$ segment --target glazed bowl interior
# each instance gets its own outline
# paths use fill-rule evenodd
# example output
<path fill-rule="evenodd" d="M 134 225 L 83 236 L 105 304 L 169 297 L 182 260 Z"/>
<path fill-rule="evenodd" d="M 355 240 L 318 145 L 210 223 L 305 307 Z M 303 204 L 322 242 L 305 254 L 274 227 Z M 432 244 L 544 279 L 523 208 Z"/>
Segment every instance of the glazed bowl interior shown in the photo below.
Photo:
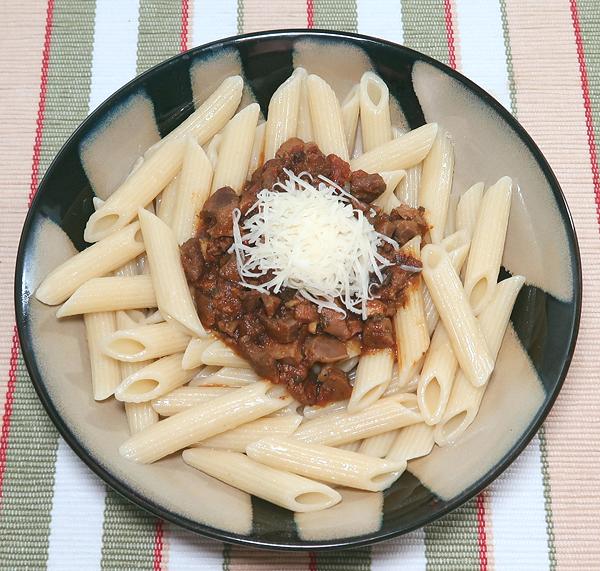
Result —
<path fill-rule="evenodd" d="M 533 437 L 558 394 L 573 352 L 580 312 L 581 282 L 577 244 L 570 216 L 556 179 L 535 144 L 508 112 L 476 85 L 440 63 L 407 48 L 357 35 L 324 32 L 288 31 L 248 35 L 193 49 L 144 73 L 114 94 L 83 123 L 57 156 L 41 184 L 24 227 L 16 273 L 17 316 L 24 357 L 35 386 L 50 416 L 71 447 L 98 475 L 124 496 L 160 517 L 210 537 L 261 547 L 297 549 L 359 546 L 392 537 L 431 522 L 469 499 L 502 472 Z M 118 446 L 129 434 L 121 404 L 113 400 L 99 404 L 92 399 L 89 362 L 82 318 L 55 319 L 56 309 L 42 305 L 30 296 L 45 274 L 68 256 L 84 247 L 83 228 L 93 210 L 92 196 L 106 197 L 120 184 L 142 152 L 181 122 L 227 75 L 242 74 L 247 84 L 242 105 L 256 99 L 265 115 L 271 93 L 299 65 L 326 78 L 342 100 L 365 70 L 372 69 L 385 80 L 394 99 L 392 121 L 411 129 L 436 120 L 452 134 L 456 157 L 454 191 L 461 192 L 479 180 L 488 185 L 509 174 L 516 184 L 501 275 L 524 274 L 528 280 L 518 297 L 494 373 L 477 418 L 457 445 L 436 449 L 428 457 L 410 462 L 408 470 L 387 492 L 375 494 L 355 493 L 336 516 L 294 519 L 293 514 L 200 474 L 175 456 L 149 466 L 134 464 L 118 456 Z"/>

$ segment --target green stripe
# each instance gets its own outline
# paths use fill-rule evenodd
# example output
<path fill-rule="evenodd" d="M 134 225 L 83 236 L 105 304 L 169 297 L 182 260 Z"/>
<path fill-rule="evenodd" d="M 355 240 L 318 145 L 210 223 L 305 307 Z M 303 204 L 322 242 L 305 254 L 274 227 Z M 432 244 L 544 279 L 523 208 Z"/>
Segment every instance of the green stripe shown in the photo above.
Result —
<path fill-rule="evenodd" d="M 317 569 L 320 571 L 368 571 L 371 566 L 371 548 L 362 548 L 350 551 L 336 552 L 327 551 L 316 554 Z"/>
<path fill-rule="evenodd" d="M 511 108 L 513 115 L 517 116 L 517 110 L 516 87 L 515 81 L 509 30 L 505 0 L 499 0 L 505 48 L 506 62 L 509 85 L 509 91 L 511 104 Z"/>
<path fill-rule="evenodd" d="M 445 22 L 443 4 L 442 0 L 402 0 L 402 12 L 404 44 L 433 57 L 447 64 L 449 56 Z"/>
<path fill-rule="evenodd" d="M 132 570 L 153 570 L 153 553 L 156 519 L 152 516 L 141 510 L 111 490 L 107 494 L 105 504 L 101 567 L 104 571 L 125 569 Z"/>
<path fill-rule="evenodd" d="M 355 0 L 314 0 L 314 28 L 332 29 L 351 32 L 357 32 L 358 24 L 357 8 Z"/>
<path fill-rule="evenodd" d="M 22 358 L 19 354 L 13 407 L 8 442 L 0 525 L 0 569 L 42 569 L 47 561 L 58 434 L 40 404 L 26 371 Z M 55 0 L 50 48 L 45 114 L 40 153 L 40 179 L 63 143 L 87 114 L 90 89 L 95 4 L 94 0 Z"/>
<path fill-rule="evenodd" d="M 425 527 L 425 548 L 428 570 L 479 569 L 479 551 L 477 539 L 477 523 L 475 498 L 444 518 Z M 447 64 L 449 59 L 449 55 L 443 4 L 441 0 L 402 0 L 402 13 L 405 45 L 425 53 Z"/>
<path fill-rule="evenodd" d="M 181 41 L 181 26 L 182 22 L 181 1 L 173 2 L 173 0 L 141 0 L 139 9 L 137 70 L 138 74 L 155 65 L 179 53 Z"/>

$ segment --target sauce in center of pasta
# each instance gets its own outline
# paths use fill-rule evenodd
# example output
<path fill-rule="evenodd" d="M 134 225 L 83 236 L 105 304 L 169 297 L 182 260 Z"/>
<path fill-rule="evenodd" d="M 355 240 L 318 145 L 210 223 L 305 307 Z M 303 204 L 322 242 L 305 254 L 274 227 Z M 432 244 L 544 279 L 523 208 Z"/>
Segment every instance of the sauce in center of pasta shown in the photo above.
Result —
<path fill-rule="evenodd" d="M 404 301 L 406 292 L 418 279 L 420 262 L 401 253 L 399 248 L 414 236 L 424 235 L 428 228 L 422 211 L 402 205 L 387 214 L 370 203 L 384 192 L 385 184 L 381 176 L 360 171 L 352 172 L 347 162 L 334 155 L 325 156 L 315 144 L 290 138 L 279 150 L 274 158 L 255 171 L 239 196 L 229 187 L 218 189 L 207 201 L 201 214 L 197 235 L 182 246 L 182 259 L 187 278 L 193 290 L 198 312 L 203 325 L 214 332 L 249 362 L 258 374 L 274 382 L 287 385 L 289 391 L 300 403 L 314 405 L 349 398 L 352 389 L 342 363 L 361 346 L 363 351 L 396 346 L 391 318 Z M 277 279 L 283 268 L 253 266 L 244 272 L 244 259 L 240 251 L 250 245 L 252 224 L 245 224 L 256 212 L 265 193 L 285 192 L 285 182 L 294 177 L 298 186 L 295 191 L 302 192 L 302 184 L 297 182 L 300 175 L 316 180 L 327 180 L 330 185 L 318 186 L 323 193 L 337 188 L 356 219 L 362 218 L 372 228 L 376 254 L 381 263 L 371 266 L 362 298 L 334 294 L 343 291 L 343 287 L 332 288 L 328 295 L 307 295 L 306 285 Z M 346 250 L 345 257 L 361 255 L 359 244 Z M 298 212 L 296 224 L 307 223 Z M 348 306 L 356 307 L 359 299 L 360 311 L 353 312 Z"/>

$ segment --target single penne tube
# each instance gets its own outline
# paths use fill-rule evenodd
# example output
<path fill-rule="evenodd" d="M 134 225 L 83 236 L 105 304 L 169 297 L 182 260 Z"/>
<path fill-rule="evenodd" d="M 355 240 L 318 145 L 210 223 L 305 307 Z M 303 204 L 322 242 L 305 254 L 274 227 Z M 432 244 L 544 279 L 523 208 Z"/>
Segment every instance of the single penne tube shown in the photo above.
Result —
<path fill-rule="evenodd" d="M 247 177 L 249 179 L 258 167 L 262 166 L 265 162 L 264 155 L 264 148 L 266 128 L 266 121 L 258 124 L 255 130 L 252 149 L 248 168 Z"/>
<path fill-rule="evenodd" d="M 115 270 L 114 273 L 115 276 L 124 277 L 130 277 L 134 276 L 139 275 L 138 268 L 139 270 L 138 264 L 138 260 L 135 258 L 126 263 Z M 100 242 L 95 245 L 102 243 Z M 140 235 L 141 238 L 141 232 Z"/>
<path fill-rule="evenodd" d="M 115 397 L 119 400 L 125 402 L 147 402 L 166 394 L 187 383 L 194 375 L 196 371 L 182 369 L 181 364 L 182 352 L 164 357 L 153 362 L 124 379 L 115 390 Z"/>
<path fill-rule="evenodd" d="M 320 481 L 370 491 L 381 491 L 389 487 L 406 469 L 406 461 L 395 462 L 367 456 L 357 453 L 319 444 L 309 444 L 290 438 L 271 436 L 248 445 L 246 449 L 247 455 L 256 461 L 266 465 Z"/>
<path fill-rule="evenodd" d="M 58 318 L 87 313 L 135 309 L 156 307 L 156 298 L 151 276 L 136 276 L 134 277 L 105 277 L 93 278 L 82 285 L 72 295 L 58 310 L 56 314 Z"/>
<path fill-rule="evenodd" d="M 217 166 L 218 162 L 219 151 L 220 147 L 223 137 L 221 133 L 217 133 L 210 141 L 206 147 L 205 153 L 209 161 L 214 172 Z"/>
<path fill-rule="evenodd" d="M 474 231 L 466 267 L 464 283 L 465 291 L 474 313 L 478 315 L 492 298 L 495 290 L 503 253 L 511 205 L 512 181 L 509 177 L 503 177 L 494 185 L 488 189 L 484 195 L 476 225 Z"/>
<path fill-rule="evenodd" d="M 165 322 L 165 320 L 160 311 L 161 310 L 156 309 L 158 310 L 153 311 L 147 315 L 143 321 L 143 324 L 147 325 L 151 325 L 160 323 Z"/>
<path fill-rule="evenodd" d="M 427 325 L 423 296 L 420 284 L 421 280 L 420 276 L 415 276 L 414 280 L 407 291 L 403 306 L 397 309 L 393 321 L 397 350 L 398 365 L 400 369 L 409 370 L 412 366 L 417 368 L 417 363 L 420 363 L 429 346 L 430 338 Z M 400 251 L 416 259 L 420 259 L 420 236 L 416 236 L 404 245 Z"/>
<path fill-rule="evenodd" d="M 48 305 L 55 305 L 63 302 L 83 284 L 93 278 L 103 276 L 135 259 L 145 249 L 139 225 L 137 222 L 129 225 L 73 256 L 52 271 L 42 282 L 36 290 L 35 295 L 38 300 Z"/>
<path fill-rule="evenodd" d="M 217 163 L 212 183 L 212 192 L 229 185 L 239 195 L 246 180 L 249 166 L 257 123 L 261 107 L 256 103 L 252 103 L 243 109 L 230 120 L 223 130 L 222 135 L 222 140 L 220 144 Z"/>
<path fill-rule="evenodd" d="M 141 463 L 150 463 L 193 444 L 234 428 L 240 425 L 260 418 L 288 405 L 292 397 L 282 398 L 279 392 L 272 396 L 266 392 L 271 388 L 270 383 L 254 383 L 254 384 L 235 390 L 160 421 L 126 440 L 119 448 L 120 454 L 127 459 Z"/>
<path fill-rule="evenodd" d="M 183 451 L 182 458 L 187 464 L 234 487 L 279 506 L 297 513 L 316 511 L 326 509 L 340 502 L 341 498 L 339 492 L 325 485 L 300 476 L 269 467 L 257 462 L 240 453 L 199 447 Z"/>
<path fill-rule="evenodd" d="M 309 443 L 318 443 L 331 446 L 337 446 L 372 436 L 422 421 L 422 417 L 418 409 L 416 395 L 408 393 L 402 393 L 378 401 L 369 407 L 357 413 L 337 412 L 321 416 L 302 424 L 296 432 L 293 437 Z"/>
<path fill-rule="evenodd" d="M 422 163 L 419 163 L 405 170 L 406 175 L 401 182 L 396 193 L 396 195 L 400 202 L 412 207 L 415 208 L 419 206 L 418 200 L 422 168 Z"/>
<path fill-rule="evenodd" d="M 296 136 L 301 92 L 303 83 L 306 77 L 306 71 L 302 68 L 297 68 L 286 81 L 281 84 L 272 96 L 269 103 L 266 126 L 264 154 L 265 161 L 272 159 L 281 145 L 289 139 Z"/>
<path fill-rule="evenodd" d="M 182 362 L 182 367 L 185 369 L 194 369 L 204 364 L 202 360 L 202 355 L 206 349 L 216 341 L 216 339 L 213 335 L 203 338 L 191 338 L 186 346 Z"/>
<path fill-rule="evenodd" d="M 179 185 L 179 174 L 170 181 L 161 194 L 160 204 L 156 212 L 156 215 L 169 226 L 171 226 L 176 205 Z"/>
<path fill-rule="evenodd" d="M 354 452 L 358 452 L 359 449 L 362 442 L 361 440 L 356 440 L 358 441 L 348 442 L 348 443 L 337 446 L 335 447 L 341 450 L 349 451 Z"/>
<path fill-rule="evenodd" d="M 445 328 L 460 366 L 469 380 L 476 386 L 480 386 L 486 383 L 493 369 L 493 360 L 480 327 L 474 315 L 457 273 L 451 263 L 449 256 L 441 245 L 428 244 L 422 251 L 423 277 Z"/>
<path fill-rule="evenodd" d="M 132 310 L 128 311 L 116 311 L 116 326 L 117 330 L 128 329 L 141 326 L 141 320 L 143 320 L 143 313 L 139 311 L 140 316 L 136 315 L 138 312 L 137 310 Z M 150 364 L 152 360 L 147 361 L 131 362 L 123 361 L 119 361 L 121 381 Z M 104 338 L 101 343 L 104 344 L 105 340 Z"/>
<path fill-rule="evenodd" d="M 428 154 L 436 137 L 438 130 L 438 123 L 430 123 L 409 132 L 351 160 L 350 165 L 352 170 L 362 170 L 372 174 L 384 171 L 391 171 L 401 169 L 405 170 L 421 162 Z"/>
<path fill-rule="evenodd" d="M 401 460 L 406 461 L 420 457 L 425 456 L 430 453 L 434 445 L 434 427 L 428 425 L 424 423 L 419 423 L 400 429 L 396 438 L 386 455 L 386 459 Z"/>
<path fill-rule="evenodd" d="M 427 221 L 430 227 L 430 235 L 432 243 L 439 243 L 444 237 L 450 197 L 454 167 L 454 151 L 452 142 L 448 133 L 440 127 L 429 152 L 423 162 L 419 192 L 419 205 L 425 208 Z"/>
<path fill-rule="evenodd" d="M 205 365 L 216 365 L 224 367 L 232 367 L 251 368 L 250 364 L 232 349 L 220 340 L 216 340 L 203 351 L 201 359 Z"/>
<path fill-rule="evenodd" d="M 165 417 L 173 415 L 223 395 L 235 389 L 228 387 L 213 387 L 183 386 L 168 393 L 158 397 L 152 400 L 151 404 L 154 410 L 160 415 Z"/>
<path fill-rule="evenodd" d="M 385 348 L 371 350 L 362 354 L 359 360 L 355 382 L 347 409 L 349 413 L 353 413 L 358 412 L 366 408 L 378 400 L 385 391 L 391 379 L 394 362 L 394 353 L 392 349 Z"/>
<path fill-rule="evenodd" d="M 338 156 L 345 161 L 350 160 L 340 105 L 335 93 L 329 84 L 317 75 L 308 75 L 307 81 L 308 96 L 313 130 L 315 141 L 325 155 L 332 153 Z"/>
<path fill-rule="evenodd" d="M 382 397 L 386 397 L 400 393 L 406 393 L 415 391 L 418 381 L 420 368 L 418 363 L 412 367 L 408 368 L 403 367 L 399 368 L 397 363 L 395 363 L 392 374 L 392 379 Z"/>
<path fill-rule="evenodd" d="M 460 196 L 456 193 L 451 192 L 449 197 L 448 208 L 445 227 L 444 232 L 444 237 L 447 237 L 453 234 L 456 230 L 456 212 L 457 204 Z"/>
<path fill-rule="evenodd" d="M 362 76 L 359 89 L 360 111 L 360 118 L 362 138 L 363 152 L 368 152 L 388 142 L 392 139 L 389 98 L 389 89 L 383 80 L 373 72 L 367 71 Z"/>
<path fill-rule="evenodd" d="M 398 434 L 401 429 L 397 429 L 364 439 L 361 443 L 358 452 L 361 454 L 378 458 L 384 458 L 387 454 L 394 442 Z"/>
<path fill-rule="evenodd" d="M 202 337 L 207 335 L 197 314 L 181 263 L 179 247 L 172 231 L 164 222 L 144 209 L 139 209 L 139 215 L 141 227 L 151 272 L 151 277 L 155 292 L 158 307 L 167 321 L 172 320 L 177 322 L 191 333 Z"/>
<path fill-rule="evenodd" d="M 306 421 L 322 416 L 338 412 L 347 411 L 348 400 L 344 400 L 342 401 L 336 401 L 323 405 L 305 405 L 302 413 Z"/>
<path fill-rule="evenodd" d="M 186 141 L 186 147 L 181 171 L 178 184 L 176 198 L 169 226 L 173 229 L 178 244 L 182 244 L 194 235 L 198 221 L 198 216 L 210 192 L 213 175 L 213 168 L 203 149 L 193 137 L 188 137 Z"/>
<path fill-rule="evenodd" d="M 135 217 L 139 209 L 144 207 L 160 193 L 181 168 L 185 149 L 185 135 L 191 135 L 202 145 L 221 129 L 233 115 L 241 99 L 243 84 L 241 77 L 235 76 L 226 79 L 208 99 L 178 127 L 152 148 L 148 150 L 140 167 L 129 177 L 122 184 L 88 220 L 83 237 L 88 242 L 96 242 L 123 227 Z"/>
<path fill-rule="evenodd" d="M 168 322 L 165 322 L 153 325 L 139 325 L 135 327 L 116 331 L 103 340 L 103 350 L 106 355 L 120 361 L 142 361 L 161 357 L 184 351 L 190 342 L 190 335 L 179 326 Z"/>
<path fill-rule="evenodd" d="M 158 415 L 149 402 L 143 402 L 141 403 L 125 403 L 125 408 L 130 434 L 135 434 L 141 431 L 151 425 L 157 423 L 159 419 Z"/>
<path fill-rule="evenodd" d="M 298 111 L 298 117 L 296 131 L 296 136 L 305 142 L 313 141 L 313 135 L 312 122 L 308 98 L 308 93 L 306 81 L 307 76 L 306 72 L 302 74 L 302 81 L 300 93 L 300 97 Z"/>
<path fill-rule="evenodd" d="M 451 391 L 458 365 L 454 352 L 443 323 L 438 323 L 434 333 L 420 373 L 417 394 L 419 406 L 425 422 L 429 425 L 433 425 L 440 421 L 444 413 Z"/>
<path fill-rule="evenodd" d="M 457 230 L 462 230 L 466 231 L 470 239 L 472 236 L 478 218 L 483 196 L 484 186 L 483 181 L 475 184 L 465 191 L 459 199 L 456 209 L 456 218 L 455 222 Z"/>
<path fill-rule="evenodd" d="M 112 395 L 120 382 L 121 376 L 119 363 L 102 352 L 101 345 L 104 337 L 113 333 L 116 329 L 116 320 L 115 313 L 111 311 L 84 314 L 84 318 L 90 361 L 93 395 L 95 400 L 99 401 L 104 400 Z"/>
<path fill-rule="evenodd" d="M 372 202 L 373 205 L 378 206 L 383 209 L 385 213 L 389 214 L 395 205 L 399 204 L 399 202 L 395 195 L 395 190 L 406 175 L 406 171 L 402 170 L 396 170 L 398 171 L 385 172 L 379 173 L 386 185 L 386 189 L 377 199 Z M 395 198 L 395 202 L 391 201 Z"/>
<path fill-rule="evenodd" d="M 297 414 L 290 414 L 288 415 L 262 418 L 239 426 L 229 431 L 219 434 L 201 442 L 201 445 L 211 448 L 229 450 L 233 452 L 245 452 L 247 446 L 263 438 L 270 436 L 277 436 L 284 437 L 292 435 L 300 424 L 302 417 Z"/>
<path fill-rule="evenodd" d="M 220 367 L 212 366 L 202 366 L 198 368 L 196 375 L 188 382 L 188 386 L 205 386 L 204 384 L 205 380 L 216 372 L 220 370 Z M 209 384 L 208 386 L 217 386 Z"/>
<path fill-rule="evenodd" d="M 421 282 L 421 289 L 428 332 L 430 336 L 434 334 L 433 333 L 439 320 L 439 315 L 436 308 L 430 293 L 428 289 L 423 280 Z"/>
<path fill-rule="evenodd" d="M 336 367 L 347 373 L 348 373 L 357 367 L 359 360 L 359 356 L 353 356 L 355 357 L 350 357 L 341 361 L 336 363 Z"/>
<path fill-rule="evenodd" d="M 252 368 L 228 367 L 220 367 L 208 366 L 217 370 L 203 378 L 202 384 L 206 386 L 220 386 L 241 387 L 258 381 L 263 380 Z"/>
<path fill-rule="evenodd" d="M 342 103 L 341 108 L 343 125 L 349 152 L 349 155 L 352 156 L 354 150 L 358 125 L 359 120 L 360 102 L 359 84 L 356 84 L 350 91 Z"/>
<path fill-rule="evenodd" d="M 464 432 L 471 425 L 477 414 L 487 385 L 474 386 L 469 381 L 463 371 L 459 371 L 455 379 L 450 397 L 441 421 L 435 427 L 434 435 L 436 443 L 440 446 L 455 443 Z M 478 320 L 494 361 L 497 358 L 516 298 L 525 281 L 524 276 L 514 276 L 499 283 L 492 299 L 479 316 Z"/>

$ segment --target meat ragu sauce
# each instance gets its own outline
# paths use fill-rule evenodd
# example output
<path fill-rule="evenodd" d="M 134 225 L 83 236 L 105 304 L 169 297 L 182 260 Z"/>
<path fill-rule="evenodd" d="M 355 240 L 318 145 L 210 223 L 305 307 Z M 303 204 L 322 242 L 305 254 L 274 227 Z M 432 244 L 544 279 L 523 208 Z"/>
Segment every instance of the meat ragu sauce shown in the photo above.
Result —
<path fill-rule="evenodd" d="M 346 319 L 341 313 L 325 308 L 320 313 L 317 306 L 288 288 L 276 295 L 261 293 L 240 284 L 235 254 L 228 252 L 233 242 L 233 210 L 239 208 L 242 214 L 241 225 L 247 212 L 256 201 L 258 192 L 265 188 L 271 189 L 278 180 L 285 178 L 284 168 L 298 174 L 306 172 L 313 176 L 323 175 L 347 190 L 355 199 L 353 206 L 362 211 L 377 231 L 394 239 L 401 246 L 416 235 L 424 235 L 428 228 L 421 210 L 402 205 L 388 215 L 369 204 L 385 191 L 385 183 L 380 175 L 350 170 L 349 164 L 333 154 L 325 156 L 314 143 L 305 143 L 298 139 L 290 139 L 281 146 L 275 157 L 256 170 L 239 196 L 229 187 L 220 188 L 207 200 L 201 213 L 197 235 L 182 245 L 181 250 L 183 266 L 193 291 L 198 312 L 203 325 L 215 333 L 249 362 L 258 374 L 276 383 L 286 384 L 293 397 L 302 404 L 319 405 L 349 398 L 352 388 L 345 372 L 334 365 L 348 357 L 346 343 L 352 339 L 361 340 L 362 350 L 396 347 L 391 317 L 404 301 L 407 288 L 418 278 L 418 273 L 404 271 L 399 265 L 420 266 L 420 262 L 402 254 L 385 242 L 378 251 L 394 264 L 384 269 L 384 283 L 373 288 L 376 299 L 368 302 L 368 317 L 365 321 L 348 311 Z M 267 280 L 268 276 L 258 280 L 245 279 L 257 285 Z"/>

